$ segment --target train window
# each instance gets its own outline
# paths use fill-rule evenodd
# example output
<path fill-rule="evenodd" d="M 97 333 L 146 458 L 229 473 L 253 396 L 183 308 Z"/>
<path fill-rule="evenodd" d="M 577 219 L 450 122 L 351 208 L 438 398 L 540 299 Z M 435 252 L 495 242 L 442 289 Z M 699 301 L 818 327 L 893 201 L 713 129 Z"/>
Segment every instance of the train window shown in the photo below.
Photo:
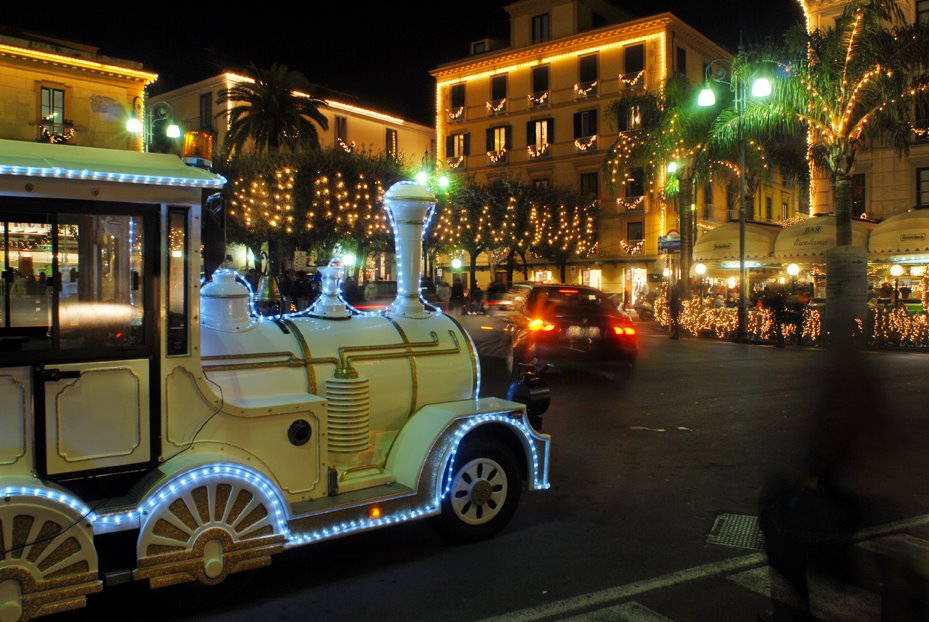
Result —
<path fill-rule="evenodd" d="M 167 300 L 167 355 L 173 356 L 189 354 L 188 299 L 189 284 L 188 279 L 188 212 L 186 208 L 170 207 L 168 214 L 168 241 Z"/>
<path fill-rule="evenodd" d="M 57 229 L 57 255 L 61 286 L 59 294 L 58 321 L 61 350 L 137 346 L 144 342 L 143 234 L 142 219 L 136 216 L 122 215 L 71 214 L 59 214 Z"/>
<path fill-rule="evenodd" d="M 0 220 L 2 280 L 0 288 L 0 350 L 29 350 L 51 348 L 51 323 L 53 284 L 52 226 L 45 217 L 34 215 L 29 220 Z"/>

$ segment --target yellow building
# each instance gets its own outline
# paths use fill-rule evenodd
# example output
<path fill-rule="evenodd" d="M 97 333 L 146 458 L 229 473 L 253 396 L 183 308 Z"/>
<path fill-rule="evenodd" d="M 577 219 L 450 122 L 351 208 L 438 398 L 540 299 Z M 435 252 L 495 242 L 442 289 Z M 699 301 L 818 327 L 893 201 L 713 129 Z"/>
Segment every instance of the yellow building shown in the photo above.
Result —
<path fill-rule="evenodd" d="M 658 90 L 669 75 L 685 74 L 693 84 L 703 83 L 707 64 L 715 58 L 728 58 L 732 55 L 669 12 L 635 20 L 605 1 L 595 0 L 524 0 L 507 5 L 511 27 L 509 47 L 496 48 L 492 40 L 472 43 L 470 57 L 440 66 L 431 72 L 437 81 L 436 105 L 439 160 L 451 170 L 482 184 L 502 175 L 530 183 L 569 187 L 581 194 L 596 196 L 601 209 L 597 256 L 576 259 L 568 276 L 569 281 L 594 285 L 611 292 L 641 290 L 650 275 L 660 275 L 665 264 L 660 259 L 657 239 L 678 227 L 677 208 L 647 197 L 642 183 L 630 183 L 613 191 L 602 172 L 605 154 L 620 132 L 635 131 L 636 119 L 618 119 L 608 113 L 609 105 L 629 89 Z M 697 215 L 704 229 L 737 217 L 737 207 L 722 180 L 697 191 Z M 747 212 L 772 223 L 796 214 L 799 193 L 790 188 L 763 186 L 755 196 L 755 207 Z"/>
<path fill-rule="evenodd" d="M 145 113 L 145 87 L 157 79 L 157 74 L 144 71 L 140 63 L 100 55 L 96 47 L 63 40 L 24 34 L 20 36 L 0 36 L 0 138 L 28 141 L 56 142 L 84 146 L 139 150 L 143 147 L 138 136 L 126 131 L 127 120 L 132 117 L 142 120 Z"/>
<path fill-rule="evenodd" d="M 328 107 L 320 109 L 328 121 L 328 131 L 319 131 L 320 144 L 323 148 L 341 146 L 347 150 L 358 149 L 374 153 L 387 152 L 403 157 L 408 163 L 417 165 L 421 162 L 431 162 L 435 152 L 435 128 L 409 121 L 387 113 L 329 98 L 324 98 Z M 227 72 L 151 97 L 151 106 L 156 123 L 174 121 L 179 125 L 181 134 L 193 130 L 206 130 L 212 133 L 217 147 L 221 144 L 228 127 L 222 104 L 217 103 L 218 93 L 250 78 Z"/>
<path fill-rule="evenodd" d="M 922 104 L 915 107 L 913 112 L 917 133 L 913 134 L 909 155 L 901 157 L 894 146 L 870 144 L 859 152 L 852 173 L 852 217 L 866 216 L 871 219 L 882 220 L 916 207 L 929 207 L 929 101 L 924 100 Z M 809 29 L 827 28 L 833 25 L 847 3 L 843 0 L 801 0 Z M 829 213 L 833 211 L 832 185 L 829 177 L 815 173 L 812 191 L 812 214 Z M 908 21 L 929 22 L 929 0 L 897 0 Z"/>

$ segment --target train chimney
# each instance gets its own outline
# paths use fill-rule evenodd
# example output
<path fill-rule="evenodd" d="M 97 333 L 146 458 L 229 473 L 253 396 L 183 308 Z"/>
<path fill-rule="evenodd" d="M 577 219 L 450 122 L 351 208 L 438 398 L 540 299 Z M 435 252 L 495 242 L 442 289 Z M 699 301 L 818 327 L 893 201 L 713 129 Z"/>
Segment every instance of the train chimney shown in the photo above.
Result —
<path fill-rule="evenodd" d="M 429 315 L 420 299 L 419 284 L 421 270 L 423 225 L 428 211 L 435 205 L 436 197 L 424 187 L 414 182 L 404 181 L 395 184 L 388 189 L 385 195 L 385 202 L 393 223 L 396 248 L 398 273 L 397 282 L 397 297 L 388 309 L 390 314 L 408 317 L 421 318 Z"/>

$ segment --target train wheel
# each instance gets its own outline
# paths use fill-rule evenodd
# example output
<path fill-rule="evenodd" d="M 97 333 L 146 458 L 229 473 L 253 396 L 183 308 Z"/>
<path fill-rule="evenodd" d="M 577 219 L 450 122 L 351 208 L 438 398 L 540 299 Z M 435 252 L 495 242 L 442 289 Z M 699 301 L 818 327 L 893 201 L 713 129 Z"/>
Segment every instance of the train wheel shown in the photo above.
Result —
<path fill-rule="evenodd" d="M 93 530 L 89 520 L 78 511 L 42 497 L 10 495 L 0 499 L 0 622 L 23 622 L 36 617 L 83 607 L 86 603 L 86 595 L 103 589 L 98 576 L 98 559 L 93 543 Z"/>
<path fill-rule="evenodd" d="M 148 578 L 152 587 L 161 587 L 194 580 L 206 585 L 216 585 L 231 574 L 270 565 L 272 555 L 283 550 L 285 537 L 282 524 L 282 510 L 277 499 L 265 492 L 253 479 L 223 473 L 209 475 L 188 486 L 173 485 L 152 496 L 158 503 L 147 502 L 138 544 L 138 569 L 133 575 L 138 579 Z"/>
<path fill-rule="evenodd" d="M 522 488 L 518 465 L 512 451 L 495 437 L 478 436 L 465 439 L 455 459 L 448 493 L 442 504 L 442 512 L 435 524 L 438 530 L 449 539 L 460 542 L 472 542 L 492 537 L 506 526 L 516 509 Z"/>

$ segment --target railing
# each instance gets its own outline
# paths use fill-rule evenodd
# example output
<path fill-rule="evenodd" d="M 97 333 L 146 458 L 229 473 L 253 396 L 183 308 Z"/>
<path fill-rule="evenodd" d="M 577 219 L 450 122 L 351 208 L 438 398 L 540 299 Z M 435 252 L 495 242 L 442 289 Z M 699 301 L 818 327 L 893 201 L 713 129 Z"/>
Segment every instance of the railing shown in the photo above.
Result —
<path fill-rule="evenodd" d="M 574 144 L 577 152 L 595 152 L 597 149 L 597 135 L 584 137 L 575 139 Z"/>
<path fill-rule="evenodd" d="M 446 158 L 446 163 L 449 169 L 454 170 L 459 170 L 465 168 L 465 156 L 451 156 Z"/>
<path fill-rule="evenodd" d="M 528 105 L 529 109 L 548 108 L 551 104 L 551 93 L 548 89 L 544 91 L 541 91 L 528 95 Z"/>
<path fill-rule="evenodd" d="M 489 116 L 494 116 L 504 114 L 507 112 L 507 101 L 506 97 L 501 99 L 485 102 L 488 112 Z"/>
<path fill-rule="evenodd" d="M 645 239 L 636 239 L 634 240 L 622 240 L 620 243 L 625 252 L 629 255 L 638 255 L 643 253 L 645 244 Z"/>
<path fill-rule="evenodd" d="M 460 122 L 465 120 L 465 109 L 464 105 L 459 107 L 446 109 L 447 118 L 449 122 Z"/>
<path fill-rule="evenodd" d="M 598 97 L 599 93 L 599 81 L 591 81 L 574 85 L 574 96 L 575 100 L 589 99 Z"/>
<path fill-rule="evenodd" d="M 626 73 L 619 76 L 619 90 L 642 90 L 646 88 L 646 84 L 647 74 L 645 68 L 639 71 Z"/>
<path fill-rule="evenodd" d="M 528 153 L 528 158 L 531 160 L 536 160 L 548 158 L 551 154 L 550 143 L 544 143 L 539 145 L 529 145 L 527 149 Z"/>
<path fill-rule="evenodd" d="M 505 150 L 489 151 L 487 153 L 488 161 L 491 166 L 498 166 L 503 165 L 507 163 L 507 159 L 508 152 L 504 149 Z"/>

